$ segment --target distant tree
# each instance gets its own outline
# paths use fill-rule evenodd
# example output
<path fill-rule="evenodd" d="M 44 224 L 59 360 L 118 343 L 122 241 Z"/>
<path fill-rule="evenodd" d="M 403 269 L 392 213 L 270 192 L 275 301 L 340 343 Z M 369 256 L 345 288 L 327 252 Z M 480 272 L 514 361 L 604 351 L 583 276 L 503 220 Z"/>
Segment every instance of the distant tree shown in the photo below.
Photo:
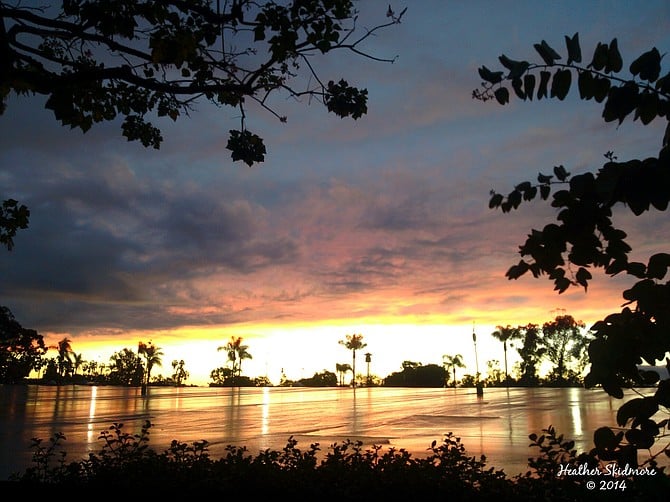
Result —
<path fill-rule="evenodd" d="M 74 353 L 73 351 L 72 355 L 72 359 L 71 357 L 72 362 L 73 376 L 75 376 L 78 374 L 79 368 L 82 368 L 84 363 L 85 362 L 81 353 Z"/>
<path fill-rule="evenodd" d="M 422 363 L 414 361 L 406 360 L 401 363 L 401 367 L 403 371 L 406 370 L 410 370 L 410 371 L 419 367 L 422 366 Z"/>
<path fill-rule="evenodd" d="M 582 321 L 576 321 L 571 315 L 559 315 L 553 321 L 544 323 L 542 327 L 542 338 L 541 342 L 544 348 L 544 355 L 553 365 L 551 377 L 559 382 L 564 381 L 573 362 L 579 364 L 586 350 L 587 343 L 591 339 L 584 333 L 585 325 Z"/>
<path fill-rule="evenodd" d="M 161 349 L 153 345 L 151 341 L 147 344 L 141 341 L 138 344 L 138 356 L 144 357 L 146 365 L 146 377 L 144 380 L 142 387 L 145 391 L 150 384 L 151 372 L 155 365 L 161 366 L 163 353 Z"/>
<path fill-rule="evenodd" d="M 520 338 L 520 332 L 518 327 L 512 327 L 508 325 L 504 327 L 502 326 L 497 326 L 495 331 L 491 333 L 492 336 L 503 343 L 504 355 L 505 381 L 507 382 L 509 379 L 508 364 L 507 351 L 508 345 L 508 341 Z"/>
<path fill-rule="evenodd" d="M 253 381 L 255 387 L 271 387 L 273 386 L 271 382 L 267 376 L 260 376 L 254 378 Z"/>
<path fill-rule="evenodd" d="M 363 342 L 363 334 L 348 334 L 344 340 L 340 340 L 338 343 L 345 346 L 347 349 L 352 351 L 352 386 L 355 387 L 356 385 L 355 377 L 356 373 L 356 351 L 361 350 L 367 346 L 367 343 Z"/>
<path fill-rule="evenodd" d="M 235 338 L 231 336 L 231 340 L 226 345 L 217 347 L 217 351 L 225 351 L 226 353 L 228 362 L 231 364 L 231 375 L 236 375 L 237 365 L 236 363 L 237 359 L 237 353 L 235 349 Z M 240 344 L 242 339 L 239 339 Z"/>
<path fill-rule="evenodd" d="M 465 368 L 465 365 L 463 361 L 463 357 L 461 354 L 451 355 L 446 355 L 446 354 L 442 356 L 443 360 L 443 365 L 448 375 L 450 371 L 453 375 L 452 386 L 456 387 L 457 382 L 456 375 L 456 368 Z"/>
<path fill-rule="evenodd" d="M 344 382 L 345 376 L 348 371 L 352 371 L 352 368 L 350 364 L 346 363 L 336 363 L 336 370 L 339 376 L 339 386 L 344 386 Z"/>
<path fill-rule="evenodd" d="M 296 386 L 296 382 L 294 380 L 287 378 L 284 374 L 284 376 L 280 381 L 279 386 L 282 387 L 292 387 Z"/>
<path fill-rule="evenodd" d="M 516 349 L 521 358 L 519 381 L 521 384 L 530 386 L 537 385 L 539 381 L 539 376 L 538 374 L 539 366 L 544 355 L 545 349 L 541 343 L 540 327 L 535 324 L 527 324 L 529 325 L 519 327 L 520 333 L 520 338 L 522 345 Z"/>
<path fill-rule="evenodd" d="M 390 387 L 424 387 L 428 388 L 443 387 L 447 373 L 444 367 L 436 364 L 428 364 L 424 366 L 420 363 L 409 361 L 404 361 L 402 365 L 402 371 L 392 373 L 384 379 L 383 385 Z"/>
<path fill-rule="evenodd" d="M 256 379 L 246 376 L 242 376 L 238 375 L 228 379 L 224 383 L 224 387 L 257 387 Z"/>
<path fill-rule="evenodd" d="M 59 372 L 57 358 L 47 358 L 49 359 L 44 359 L 45 363 L 42 377 L 42 381 L 51 384 L 56 384 L 62 380 Z"/>
<path fill-rule="evenodd" d="M 57 358 L 58 366 L 58 374 L 61 379 L 68 374 L 71 368 L 72 364 L 71 360 L 73 352 L 70 339 L 66 337 L 58 342 L 56 346 L 49 347 L 57 349 L 58 354 Z"/>
<path fill-rule="evenodd" d="M 135 353 L 132 349 L 125 348 L 120 351 L 113 354 L 110 358 L 108 380 L 110 384 L 117 385 L 139 387 L 144 383 L 144 369 L 141 357 Z"/>
<path fill-rule="evenodd" d="M 248 346 L 242 344 L 243 338 L 232 336 L 229 342 L 225 346 L 221 346 L 216 349 L 219 351 L 226 351 L 228 359 L 231 363 L 232 367 L 232 377 L 241 376 L 241 364 L 243 359 L 252 359 L 251 355 L 248 351 Z"/>
<path fill-rule="evenodd" d="M 309 378 L 300 379 L 299 382 L 301 384 L 308 387 L 334 387 L 338 385 L 337 376 L 332 372 L 325 370 L 322 372 L 315 372 L 313 376 Z"/>
<path fill-rule="evenodd" d="M 486 364 L 487 364 L 487 373 L 486 382 L 487 386 L 499 386 L 504 379 L 505 384 L 509 385 L 509 377 L 506 375 L 503 379 L 503 373 L 500 369 L 500 362 L 497 360 L 488 360 Z"/>
<path fill-rule="evenodd" d="M 105 375 L 106 367 L 105 363 L 99 363 L 96 361 L 88 361 L 84 360 L 82 366 L 83 372 L 85 377 L 87 381 L 98 383 L 100 384 L 107 383 L 107 376 Z"/>
<path fill-rule="evenodd" d="M 383 378 L 379 376 L 374 374 L 370 374 L 370 376 L 369 381 L 367 385 L 371 387 L 376 386 L 382 386 L 383 384 Z"/>
<path fill-rule="evenodd" d="M 443 387 L 447 374 L 446 370 L 443 366 L 436 364 L 426 364 L 414 369 L 412 377 L 408 380 L 411 386 L 431 388 L 436 388 Z"/>
<path fill-rule="evenodd" d="M 252 355 L 248 350 L 248 345 L 241 345 L 237 347 L 237 358 L 238 360 L 237 375 L 240 376 L 242 371 L 242 361 L 246 359 L 252 359 Z"/>
<path fill-rule="evenodd" d="M 92 373 L 99 376 L 103 377 L 108 373 L 109 369 L 109 368 L 108 364 L 103 362 L 99 363 L 95 362 L 92 362 L 94 366 L 92 368 Z"/>
<path fill-rule="evenodd" d="M 210 378 L 213 383 L 209 385 L 218 386 L 222 386 L 225 384 L 226 380 L 232 378 L 232 372 L 231 368 L 224 367 L 220 367 L 215 369 L 210 372 Z"/>
<path fill-rule="evenodd" d="M 461 385 L 462 387 L 471 388 L 477 387 L 480 383 L 479 379 L 477 375 L 466 374 L 462 377 L 461 381 Z"/>
<path fill-rule="evenodd" d="M 43 337 L 35 330 L 24 328 L 14 317 L 10 309 L 4 306 L 0 306 L 0 383 L 17 383 L 29 376 L 31 371 L 39 369 L 47 351 Z"/>
<path fill-rule="evenodd" d="M 623 292 L 624 306 L 621 312 L 610 314 L 589 328 L 595 337 L 588 347 L 590 369 L 584 381 L 587 387 L 601 386 L 611 397 L 624 398 L 624 387 L 649 385 L 660 381 L 657 373 L 641 373 L 637 366 L 644 363 L 653 364 L 663 361 L 670 350 L 670 284 L 666 277 L 670 262 L 670 252 L 655 252 L 645 261 L 630 261 L 632 248 L 625 240 L 628 233 L 614 225 L 614 217 L 640 216 L 651 211 L 667 211 L 670 200 L 670 72 L 663 73 L 661 53 L 655 46 L 631 61 L 626 73 L 616 37 L 608 43 L 599 42 L 588 65 L 583 64 L 579 35 L 565 36 L 567 62 L 563 63 L 561 55 L 544 40 L 534 45 L 541 62 L 510 59 L 505 54 L 498 58 L 504 70 L 493 71 L 484 66 L 478 68 L 483 85 L 472 93 L 474 98 L 508 104 L 511 87 L 517 97 L 525 101 L 552 97 L 563 101 L 576 81 L 580 99 L 601 102 L 604 122 L 622 123 L 629 118 L 646 126 L 658 119 L 664 131 L 657 155 L 620 162 L 612 150 L 604 154 L 606 161 L 598 171 L 573 175 L 562 165 L 555 166 L 551 175 L 540 173 L 536 182 L 522 181 L 505 196 L 492 190 L 489 206 L 507 212 L 518 208 L 523 201 L 548 200 L 554 188 L 551 204 L 556 210 L 556 222 L 530 232 L 526 241 L 519 249 L 522 259 L 506 271 L 508 279 L 517 279 L 529 272 L 536 278 L 546 274 L 559 294 L 574 286 L 587 288 L 594 269 L 601 269 L 608 275 L 626 274 L 637 282 Z M 606 427 L 595 435 L 596 450 L 611 460 L 631 461 L 639 449 L 648 450 L 660 436 L 666 422 L 651 418 L 670 402 L 670 384 L 662 380 L 653 395 L 634 397 L 618 408 L 617 425 L 630 427 L 623 436 Z M 668 245 L 662 237 L 659 245 Z"/>
<path fill-rule="evenodd" d="M 89 377 L 93 376 L 93 375 L 97 374 L 98 370 L 98 365 L 97 361 L 88 361 L 84 360 L 82 363 L 82 370 L 84 374 L 85 375 Z"/>
<path fill-rule="evenodd" d="M 174 382 L 176 386 L 182 386 L 189 377 L 189 372 L 185 370 L 185 363 L 183 359 L 181 360 L 173 360 L 172 363 L 173 373 L 171 377 Z"/>

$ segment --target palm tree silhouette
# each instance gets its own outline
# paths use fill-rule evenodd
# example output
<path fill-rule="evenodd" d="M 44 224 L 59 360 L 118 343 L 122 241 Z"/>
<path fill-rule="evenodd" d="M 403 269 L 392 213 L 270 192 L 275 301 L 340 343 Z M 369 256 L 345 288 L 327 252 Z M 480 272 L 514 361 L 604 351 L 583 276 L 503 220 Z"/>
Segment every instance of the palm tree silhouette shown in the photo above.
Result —
<path fill-rule="evenodd" d="M 352 334 L 350 335 L 346 335 L 346 340 L 340 340 L 338 343 L 345 346 L 347 349 L 352 350 L 352 371 L 353 375 L 352 380 L 352 385 L 354 388 L 356 384 L 355 380 L 356 376 L 355 370 L 356 366 L 356 350 L 360 350 L 367 346 L 367 343 L 363 342 L 363 334 Z"/>
<path fill-rule="evenodd" d="M 336 363 L 336 370 L 339 376 L 339 384 L 340 386 L 344 386 L 344 378 L 347 372 L 352 370 L 352 368 L 350 364 L 346 363 Z"/>
<path fill-rule="evenodd" d="M 173 370 L 174 371 L 172 377 L 174 382 L 176 386 L 181 386 L 188 377 L 189 376 L 189 372 L 185 370 L 185 362 L 182 358 L 182 360 L 173 360 L 171 364 L 172 364 Z"/>
<path fill-rule="evenodd" d="M 72 351 L 71 340 L 66 337 L 58 342 L 57 346 L 52 346 L 48 348 L 56 348 L 58 352 L 57 360 L 58 362 L 58 368 L 59 376 L 63 377 L 65 373 L 71 366 L 71 357 Z"/>
<path fill-rule="evenodd" d="M 456 387 L 456 368 L 465 368 L 465 364 L 463 362 L 463 357 L 460 353 L 455 355 L 443 355 L 443 364 L 448 372 L 453 372 L 453 387 Z"/>
<path fill-rule="evenodd" d="M 232 364 L 232 373 L 233 377 L 241 375 L 241 364 L 243 359 L 252 359 L 251 355 L 248 351 L 248 345 L 242 345 L 243 338 L 232 336 L 230 341 L 225 346 L 221 346 L 216 349 L 219 351 L 226 351 L 228 359 Z"/>
<path fill-rule="evenodd" d="M 138 346 L 138 354 L 146 359 L 146 379 L 142 385 L 142 393 L 144 394 L 150 382 L 150 375 L 154 365 L 162 366 L 162 361 L 161 357 L 163 353 L 161 349 L 153 345 L 151 341 L 147 344 L 139 342 Z"/>
<path fill-rule="evenodd" d="M 508 386 L 509 383 L 508 365 L 507 356 L 507 344 L 508 340 L 517 339 L 521 336 L 519 328 L 514 328 L 508 325 L 505 327 L 497 326 L 495 331 L 491 333 L 492 336 L 503 343 L 504 353 L 505 377 L 505 381 Z"/>
<path fill-rule="evenodd" d="M 73 352 L 72 360 L 73 372 L 73 376 L 77 375 L 79 368 L 82 367 L 85 361 L 84 360 L 82 354 L 78 354 Z"/>

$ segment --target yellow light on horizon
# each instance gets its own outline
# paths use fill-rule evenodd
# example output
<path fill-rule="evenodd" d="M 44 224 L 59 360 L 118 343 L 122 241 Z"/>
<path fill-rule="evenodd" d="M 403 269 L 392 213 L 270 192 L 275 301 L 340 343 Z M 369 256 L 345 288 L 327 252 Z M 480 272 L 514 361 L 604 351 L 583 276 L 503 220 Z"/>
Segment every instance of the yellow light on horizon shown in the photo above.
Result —
<path fill-rule="evenodd" d="M 314 321 L 274 323 L 254 322 L 217 326 L 187 326 L 161 330 L 103 330 L 81 335 L 62 333 L 48 333 L 44 334 L 46 345 L 55 345 L 63 338 L 69 338 L 74 352 L 82 355 L 84 360 L 107 364 L 114 353 L 128 347 L 136 352 L 138 341 L 151 342 L 163 351 L 162 365 L 155 368 L 153 374 L 168 377 L 172 374 L 172 360 L 185 360 L 185 368 L 190 374 L 187 384 L 208 385 L 211 371 L 227 364 L 227 355 L 216 348 L 223 346 L 233 337 L 242 337 L 253 358 L 242 362 L 243 374 L 252 377 L 267 376 L 273 384 L 279 383 L 283 369 L 287 378 L 294 380 L 312 376 L 315 372 L 334 371 L 337 363 L 350 363 L 352 354 L 338 342 L 351 333 L 361 333 L 367 345 L 363 351 L 373 354 L 370 370 L 372 374 L 383 378 L 394 371 L 400 371 L 403 361 L 411 361 L 423 364 L 442 364 L 442 355 L 462 354 L 466 367 L 460 374 L 475 373 L 475 356 L 472 341 L 473 320 L 477 336 L 480 370 L 485 377 L 486 361 L 493 360 L 503 361 L 502 344 L 490 336 L 498 325 L 525 325 L 529 323 L 541 324 L 554 319 L 550 311 L 539 305 L 531 313 L 523 309 L 504 311 L 477 311 L 465 308 L 455 314 L 432 315 L 406 314 L 402 317 L 363 317 L 355 319 L 326 319 Z M 585 305 L 583 310 L 595 319 L 583 319 L 588 324 L 598 319 L 596 308 Z M 507 354 L 510 372 L 519 355 L 511 349 Z M 366 370 L 365 363 L 356 366 L 359 374 Z M 581 316 L 565 310 L 577 319 Z"/>

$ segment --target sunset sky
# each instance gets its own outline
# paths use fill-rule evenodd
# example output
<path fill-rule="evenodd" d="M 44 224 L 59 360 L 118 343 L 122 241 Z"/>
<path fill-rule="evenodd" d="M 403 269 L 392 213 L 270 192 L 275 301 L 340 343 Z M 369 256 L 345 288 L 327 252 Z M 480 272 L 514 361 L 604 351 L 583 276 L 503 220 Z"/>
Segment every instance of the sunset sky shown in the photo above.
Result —
<path fill-rule="evenodd" d="M 559 296 L 547 278 L 507 281 L 505 271 L 519 260 L 518 247 L 532 228 L 541 228 L 553 218 L 553 208 L 538 201 L 508 215 L 487 208 L 491 188 L 506 193 L 516 184 L 562 164 L 573 174 L 599 169 L 608 150 L 621 160 L 658 155 L 663 134 L 660 121 L 645 127 L 638 122 L 603 123 L 600 104 L 580 101 L 575 88 L 565 101 L 521 102 L 512 97 L 509 106 L 473 100 L 470 93 L 480 84 L 477 67 L 498 68 L 501 53 L 515 59 L 540 60 L 532 45 L 543 40 L 565 54 L 564 36 L 578 32 L 587 64 L 597 43 L 617 38 L 626 68 L 636 56 L 656 46 L 663 55 L 670 49 L 670 4 L 666 1 L 624 1 L 424 1 L 393 4 L 397 12 L 408 6 L 402 23 L 378 34 L 364 48 L 378 57 L 398 59 L 393 65 L 339 53 L 317 63 L 323 81 L 344 79 L 369 90 L 369 114 L 356 121 L 336 118 L 317 103 L 300 102 L 277 95 L 271 104 L 289 119 L 285 125 L 263 109 L 247 109 L 247 127 L 264 138 L 268 149 L 265 163 L 253 168 L 231 161 L 226 145 L 228 130 L 239 126 L 238 111 L 200 103 L 190 117 L 160 123 L 165 140 L 159 152 L 123 139 L 118 123 L 95 126 L 86 134 L 60 126 L 38 98 L 11 98 L 0 122 L 0 200 L 13 197 L 31 208 L 30 228 L 17 234 L 14 251 L 0 250 L 0 304 L 8 307 L 23 326 L 38 330 L 51 345 L 68 336 L 75 352 L 107 364 L 110 354 L 150 340 L 164 351 L 163 364 L 152 373 L 170 375 L 172 359 L 184 359 L 191 383 L 207 384 L 211 370 L 226 363 L 225 353 L 216 351 L 233 336 L 242 336 L 254 359 L 243 361 L 244 375 L 266 375 L 277 384 L 282 367 L 289 378 L 307 377 L 351 359 L 351 353 L 337 343 L 351 333 L 361 333 L 372 356 L 371 373 L 382 377 L 399 370 L 403 360 L 441 364 L 443 354 L 463 354 L 469 374 L 476 372 L 472 332 L 477 332 L 479 369 L 484 373 L 487 359 L 503 361 L 502 344 L 489 337 L 496 325 L 541 324 L 564 312 L 589 324 L 622 307 L 621 293 L 633 280 L 596 273 L 588 292 L 574 288 Z M 618 221 L 642 258 L 669 241 L 670 223 L 654 214 L 634 219 L 623 213 Z M 384 21 L 388 2 L 368 1 L 361 6 L 360 25 L 369 27 Z M 365 372 L 362 356 L 357 370 Z"/>

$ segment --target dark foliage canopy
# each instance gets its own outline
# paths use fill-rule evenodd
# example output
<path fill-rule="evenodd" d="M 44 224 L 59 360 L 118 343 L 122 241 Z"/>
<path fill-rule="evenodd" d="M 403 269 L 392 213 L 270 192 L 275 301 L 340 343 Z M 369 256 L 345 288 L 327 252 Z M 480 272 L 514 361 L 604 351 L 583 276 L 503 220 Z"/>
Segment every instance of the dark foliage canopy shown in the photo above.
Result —
<path fill-rule="evenodd" d="M 387 376 L 384 381 L 384 385 L 390 387 L 444 387 L 448 375 L 446 369 L 442 366 L 434 364 L 423 365 L 419 363 L 413 363 L 405 361 L 401 372 L 395 372 Z"/>
<path fill-rule="evenodd" d="M 47 350 L 42 336 L 32 329 L 24 328 L 14 317 L 11 311 L 6 306 L 0 306 L 0 383 L 13 383 L 21 381 L 30 374 L 31 370 L 39 368 L 43 356 Z"/>

